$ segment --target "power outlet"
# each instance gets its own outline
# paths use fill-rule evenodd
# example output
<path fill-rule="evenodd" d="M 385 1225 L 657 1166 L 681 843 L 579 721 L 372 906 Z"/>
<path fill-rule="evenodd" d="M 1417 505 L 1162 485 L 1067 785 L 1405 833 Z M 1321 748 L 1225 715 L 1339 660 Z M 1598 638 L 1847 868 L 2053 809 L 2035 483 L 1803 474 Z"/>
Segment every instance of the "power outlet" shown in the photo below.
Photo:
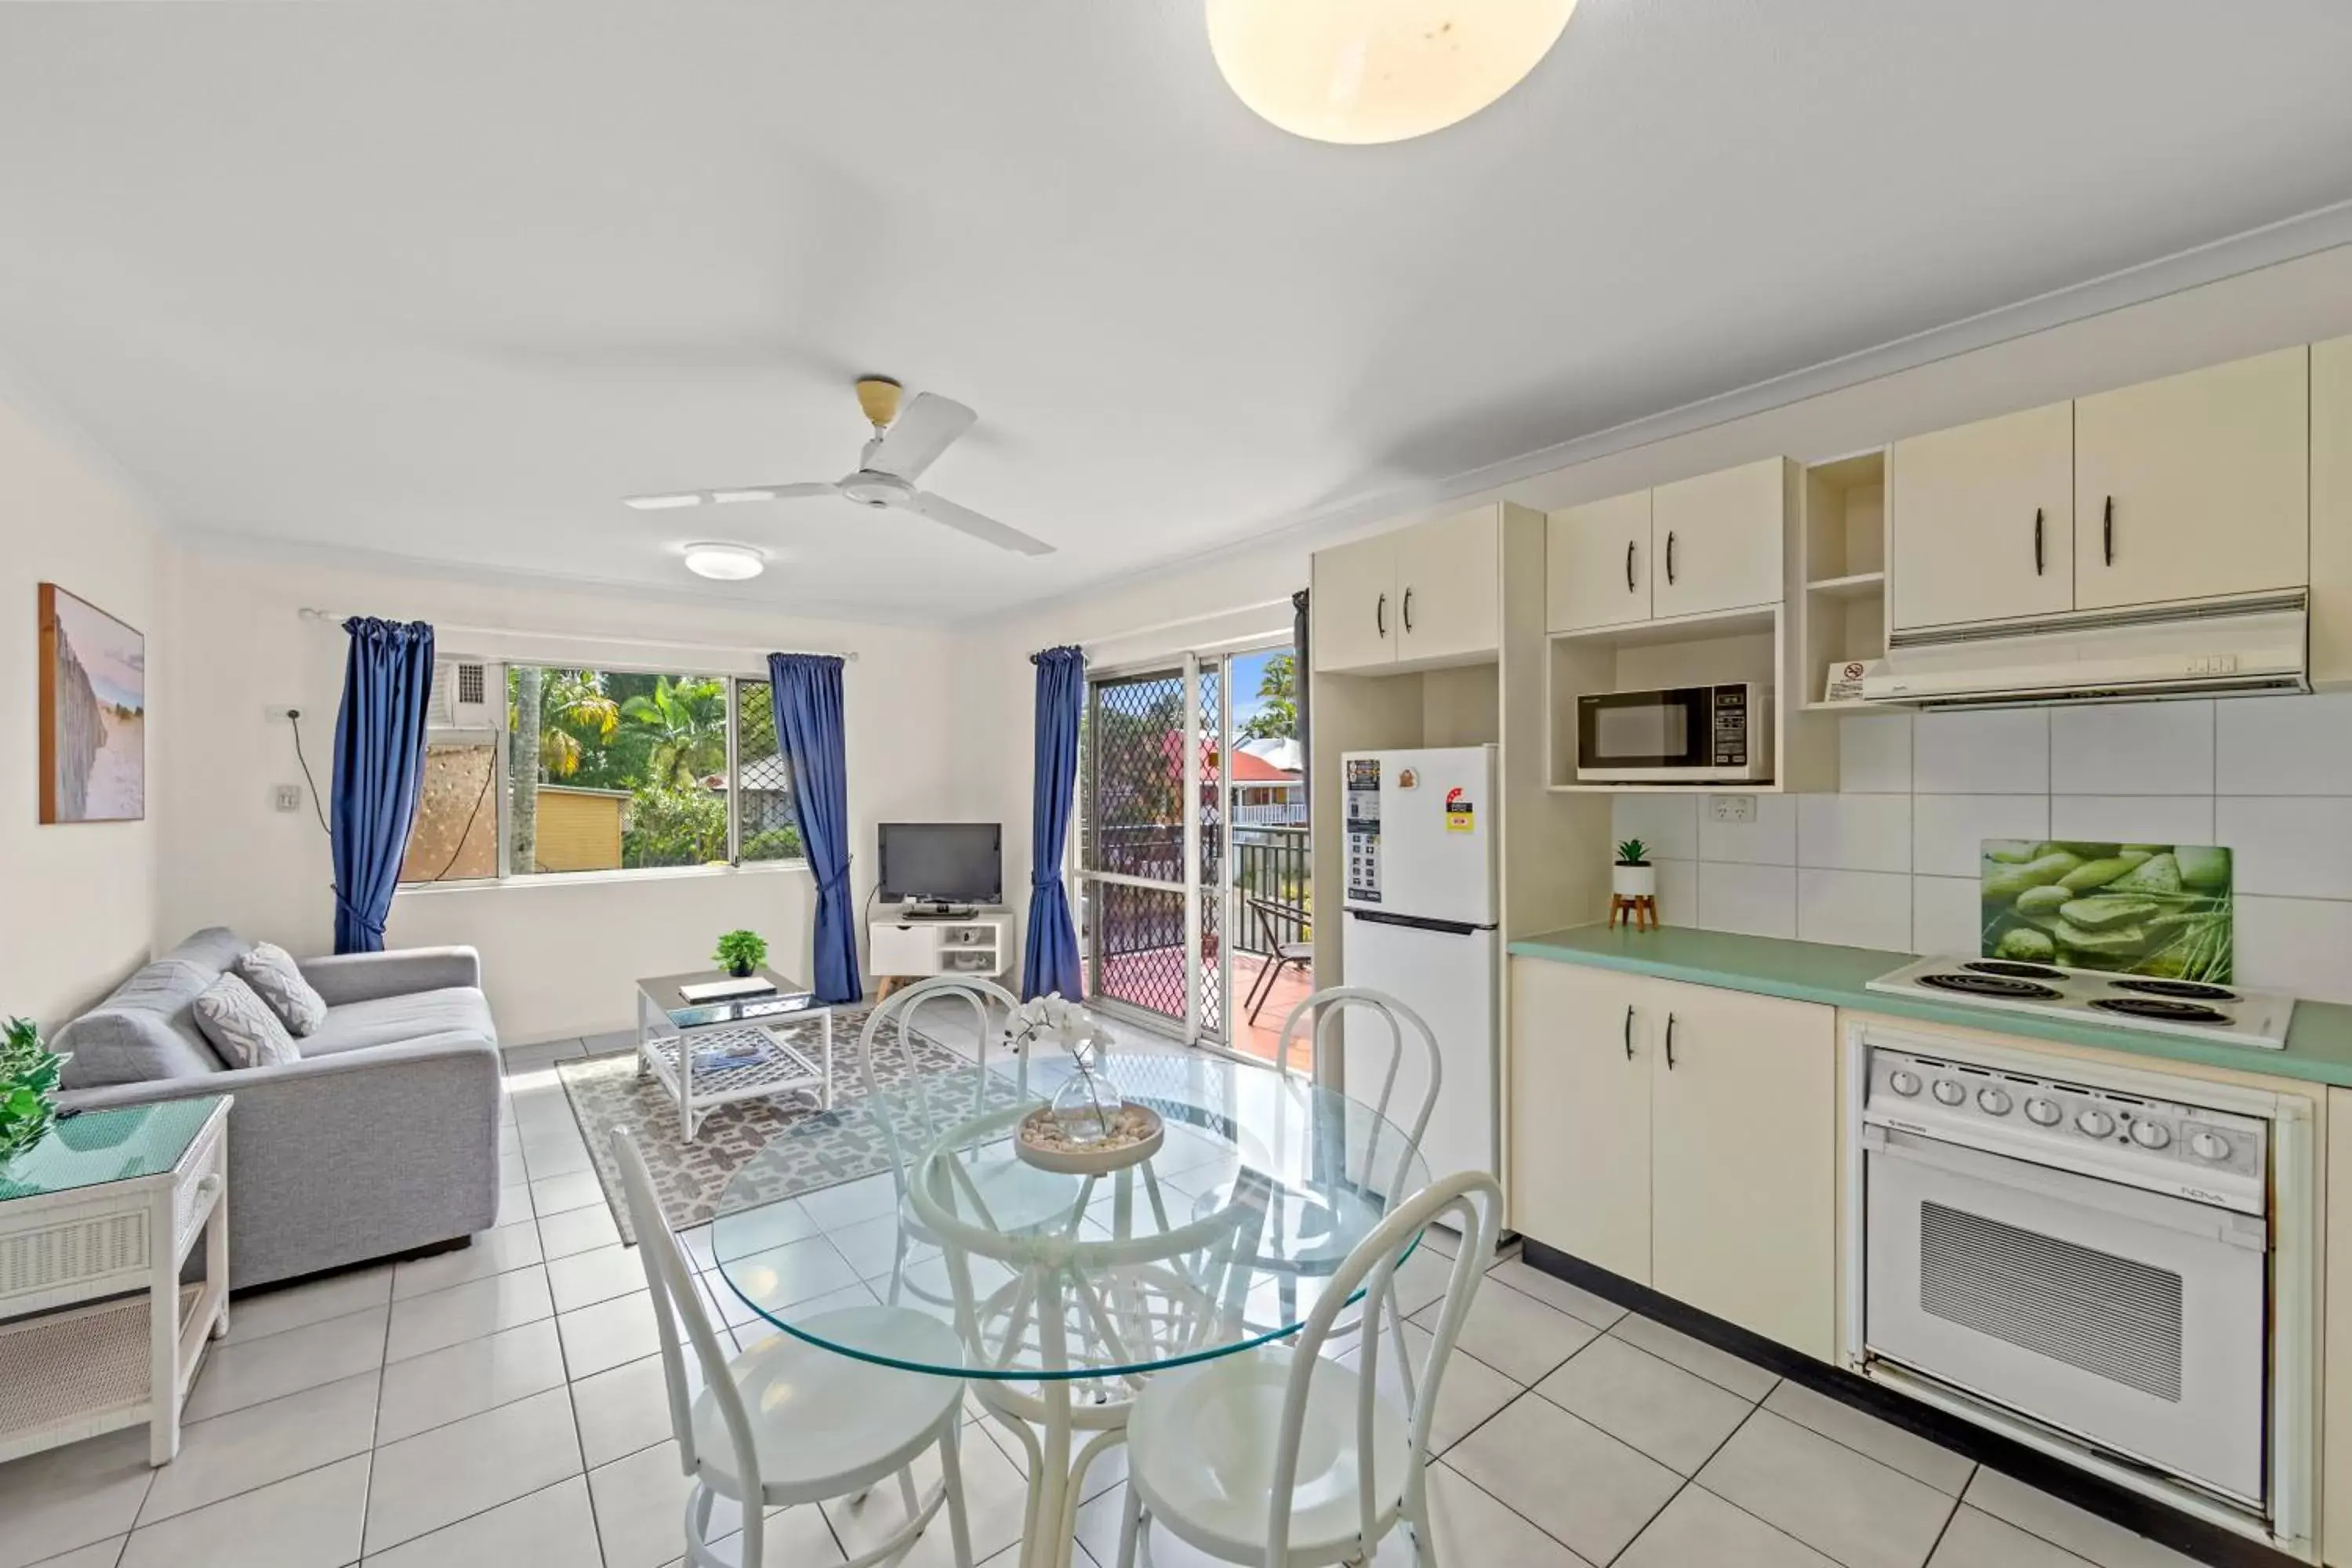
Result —
<path fill-rule="evenodd" d="M 1717 795 L 1709 796 L 1709 809 L 1711 820 L 1720 823 L 1750 823 L 1755 820 L 1757 802 L 1754 795 Z"/>
<path fill-rule="evenodd" d="M 274 785 L 272 795 L 274 808 L 280 813 L 290 813 L 299 811 L 302 802 L 301 786 L 289 784 Z"/>

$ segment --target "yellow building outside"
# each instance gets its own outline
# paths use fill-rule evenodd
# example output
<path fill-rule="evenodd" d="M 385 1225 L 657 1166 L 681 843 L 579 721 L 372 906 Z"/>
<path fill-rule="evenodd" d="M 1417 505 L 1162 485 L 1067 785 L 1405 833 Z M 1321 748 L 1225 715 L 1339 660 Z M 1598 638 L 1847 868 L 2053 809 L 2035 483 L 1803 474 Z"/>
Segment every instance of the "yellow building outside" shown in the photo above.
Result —
<path fill-rule="evenodd" d="M 541 784 L 537 791 L 536 857 L 541 871 L 564 872 L 617 868 L 623 866 L 623 837 L 631 795 L 627 792 Z"/>

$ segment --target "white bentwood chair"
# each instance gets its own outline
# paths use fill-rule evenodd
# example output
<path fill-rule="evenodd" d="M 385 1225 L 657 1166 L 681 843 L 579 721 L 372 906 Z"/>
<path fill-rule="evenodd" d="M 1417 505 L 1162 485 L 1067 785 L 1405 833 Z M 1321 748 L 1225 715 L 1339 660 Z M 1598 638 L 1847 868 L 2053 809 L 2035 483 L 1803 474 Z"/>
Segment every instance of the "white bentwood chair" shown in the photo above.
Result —
<path fill-rule="evenodd" d="M 674 1429 L 684 1473 L 694 1481 L 684 1513 L 685 1563 L 691 1568 L 754 1568 L 762 1563 L 766 1509 L 856 1496 L 897 1475 L 908 1520 L 887 1542 L 844 1567 L 866 1568 L 903 1554 L 945 1504 L 957 1568 L 973 1565 L 958 1458 L 963 1381 L 877 1364 L 780 1332 L 730 1359 L 702 1308 L 687 1260 L 661 1212 L 649 1173 L 629 1129 L 617 1128 L 612 1139 L 655 1310 Z M 809 1320 L 808 1331 L 893 1361 L 929 1365 L 961 1365 L 961 1342 L 952 1327 L 910 1309 L 850 1307 Z M 741 1549 L 730 1560 L 718 1555 L 709 1539 L 713 1505 L 722 1496 L 740 1505 Z M 938 1447 L 942 1479 L 928 1497 L 919 1499 L 910 1467 L 924 1449 Z M 678 1330 L 681 1322 L 703 1375 L 704 1391 L 691 1399 Z"/>
<path fill-rule="evenodd" d="M 1150 1519 L 1200 1552 L 1233 1563 L 1292 1568 L 1370 1561 L 1385 1536 L 1401 1523 L 1409 1530 L 1421 1568 L 1436 1564 L 1425 1482 L 1432 1422 L 1443 1377 L 1493 1246 L 1502 1201 L 1499 1186 L 1484 1173 L 1458 1173 L 1406 1199 L 1348 1257 L 1296 1340 L 1162 1373 L 1141 1390 L 1129 1420 L 1129 1480 L 1118 1568 L 1134 1568 L 1138 1541 Z M 1394 1313 L 1393 1276 L 1400 1257 L 1424 1227 L 1443 1218 L 1456 1220 L 1464 1239 L 1407 1410 L 1398 1411 L 1379 1394 L 1380 1317 Z M 1339 1313 L 1360 1285 L 1364 1288 L 1364 1332 L 1359 1367 L 1344 1367 L 1322 1353 Z"/>

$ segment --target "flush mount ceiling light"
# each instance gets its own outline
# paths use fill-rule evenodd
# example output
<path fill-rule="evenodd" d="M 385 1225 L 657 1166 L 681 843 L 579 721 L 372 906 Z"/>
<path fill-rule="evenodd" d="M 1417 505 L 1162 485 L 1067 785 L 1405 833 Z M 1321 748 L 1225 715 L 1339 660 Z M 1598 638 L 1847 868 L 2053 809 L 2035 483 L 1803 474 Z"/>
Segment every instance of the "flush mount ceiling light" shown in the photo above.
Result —
<path fill-rule="evenodd" d="M 705 578 L 724 581 L 740 581 L 757 577 L 764 569 L 764 557 L 758 550 L 740 545 L 713 542 L 697 542 L 685 547 L 684 561 L 688 570 Z"/>
<path fill-rule="evenodd" d="M 1338 143 L 1382 143 L 1424 135 L 1465 120 L 1504 96 L 1541 62 L 1566 27 L 1576 0 L 1205 0 L 1212 54 L 1228 84 L 1250 109 L 1276 126 L 1305 138 Z"/>

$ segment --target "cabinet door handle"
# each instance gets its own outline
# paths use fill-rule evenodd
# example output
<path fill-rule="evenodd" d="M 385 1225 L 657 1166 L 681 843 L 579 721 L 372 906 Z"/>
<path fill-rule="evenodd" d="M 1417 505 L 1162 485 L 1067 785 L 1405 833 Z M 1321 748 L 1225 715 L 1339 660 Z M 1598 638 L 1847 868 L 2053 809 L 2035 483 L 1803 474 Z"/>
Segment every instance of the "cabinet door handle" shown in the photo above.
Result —
<path fill-rule="evenodd" d="M 1628 541 L 1625 560 L 1625 583 L 1629 593 L 1635 591 L 1634 566 L 1636 545 L 1633 540 Z"/>
<path fill-rule="evenodd" d="M 1386 637 L 1385 615 L 1386 594 L 1382 593 L 1379 595 L 1376 605 L 1376 628 L 1379 636 L 1382 638 Z"/>
<path fill-rule="evenodd" d="M 1675 533 L 1670 530 L 1666 542 L 1665 553 L 1666 573 L 1670 585 L 1674 584 L 1676 579 L 1675 549 Z"/>
<path fill-rule="evenodd" d="M 1632 1037 L 1632 1031 L 1635 1009 L 1630 1004 L 1626 1009 L 1623 1024 L 1623 1047 L 1626 1059 L 1632 1061 L 1634 1054 Z"/>
<path fill-rule="evenodd" d="M 2114 501 L 2111 494 L 2105 499 L 2103 517 L 2103 550 L 2105 564 L 2112 567 L 2115 558 Z"/>
<path fill-rule="evenodd" d="M 2035 568 L 2037 576 L 2044 574 L 2044 510 L 2037 508 L 2034 519 L 2033 542 Z"/>
<path fill-rule="evenodd" d="M 1675 1015 L 1670 1013 L 1667 1019 L 1664 1038 L 1664 1055 L 1667 1067 L 1671 1071 L 1676 1065 L 1674 1047 L 1674 1041 L 1676 1018 Z"/>
<path fill-rule="evenodd" d="M 1410 634 L 1413 628 L 1411 614 L 1411 608 L 1413 592 L 1409 586 L 1404 592 L 1402 602 L 1402 626 L 1405 633 Z"/>

